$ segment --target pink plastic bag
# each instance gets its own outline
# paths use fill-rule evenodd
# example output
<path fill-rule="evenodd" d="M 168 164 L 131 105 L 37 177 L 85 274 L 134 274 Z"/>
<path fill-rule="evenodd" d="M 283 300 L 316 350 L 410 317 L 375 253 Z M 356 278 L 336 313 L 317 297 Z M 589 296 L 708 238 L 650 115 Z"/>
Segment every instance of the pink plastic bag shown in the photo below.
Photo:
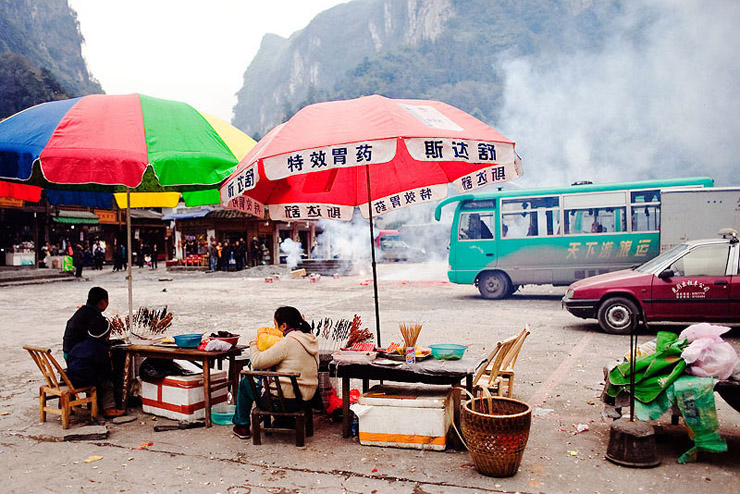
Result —
<path fill-rule="evenodd" d="M 732 346 L 728 343 L 721 340 L 717 341 L 711 338 L 700 338 L 694 340 L 682 353 L 682 357 L 688 364 L 688 372 L 693 375 L 703 377 L 714 377 L 720 379 L 726 379 L 731 376 L 736 365 L 740 359 Z"/>
<path fill-rule="evenodd" d="M 679 340 L 680 340 L 686 337 L 689 343 L 693 343 L 695 340 L 707 338 L 717 342 L 722 342 L 721 335 L 729 331 L 730 327 L 718 326 L 707 323 L 700 323 L 689 326 L 680 333 Z"/>

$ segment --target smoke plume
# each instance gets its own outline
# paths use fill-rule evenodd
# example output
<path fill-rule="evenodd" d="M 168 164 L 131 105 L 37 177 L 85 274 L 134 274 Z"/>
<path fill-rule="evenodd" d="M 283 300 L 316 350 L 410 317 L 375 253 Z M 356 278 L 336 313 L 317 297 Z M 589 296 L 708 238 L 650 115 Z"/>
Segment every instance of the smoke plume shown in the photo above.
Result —
<path fill-rule="evenodd" d="M 553 51 L 537 56 L 505 60 L 505 102 L 498 125 L 503 134 L 517 141 L 517 150 L 523 159 L 525 175 L 522 181 L 528 186 L 563 184 L 578 180 L 600 182 L 705 175 L 713 177 L 718 185 L 738 185 L 740 142 L 740 61 L 735 48 L 740 45 L 740 2 L 729 0 L 653 0 L 624 2 L 622 11 L 613 21 L 613 28 L 596 52 L 575 48 L 553 47 Z M 568 46 L 584 46 L 575 42 Z"/>

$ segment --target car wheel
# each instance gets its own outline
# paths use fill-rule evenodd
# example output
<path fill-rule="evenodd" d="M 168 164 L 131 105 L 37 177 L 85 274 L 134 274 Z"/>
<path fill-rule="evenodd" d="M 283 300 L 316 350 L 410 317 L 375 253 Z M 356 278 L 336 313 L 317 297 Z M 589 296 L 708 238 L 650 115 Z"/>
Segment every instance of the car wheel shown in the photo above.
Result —
<path fill-rule="evenodd" d="M 619 334 L 621 335 L 630 334 L 637 325 L 637 319 L 639 315 L 639 310 L 635 303 L 626 298 L 620 297 L 608 298 L 604 303 L 602 303 L 598 311 L 598 319 L 600 326 L 604 332 L 611 334 Z"/>
<path fill-rule="evenodd" d="M 511 291 L 511 283 L 507 275 L 501 272 L 487 272 L 480 275 L 478 281 L 478 288 L 482 296 L 487 299 L 501 299 L 510 295 Z"/>

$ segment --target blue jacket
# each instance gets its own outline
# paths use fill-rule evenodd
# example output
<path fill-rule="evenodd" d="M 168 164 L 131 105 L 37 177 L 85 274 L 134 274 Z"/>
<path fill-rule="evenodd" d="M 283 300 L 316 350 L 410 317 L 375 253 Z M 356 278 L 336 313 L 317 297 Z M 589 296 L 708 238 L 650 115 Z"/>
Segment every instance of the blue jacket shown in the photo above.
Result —
<path fill-rule="evenodd" d="M 75 387 L 96 385 L 106 380 L 112 380 L 112 371 L 110 355 L 108 346 L 106 342 L 90 337 L 74 346 L 69 352 L 67 361 L 68 365 L 67 375 Z"/>

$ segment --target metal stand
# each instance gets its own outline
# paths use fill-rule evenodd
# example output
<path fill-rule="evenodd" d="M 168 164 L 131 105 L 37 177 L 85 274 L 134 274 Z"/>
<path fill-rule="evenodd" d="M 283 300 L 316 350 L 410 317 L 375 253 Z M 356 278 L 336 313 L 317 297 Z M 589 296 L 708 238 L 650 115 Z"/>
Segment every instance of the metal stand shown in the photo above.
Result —
<path fill-rule="evenodd" d="M 637 351 L 637 316 L 633 315 L 634 320 L 630 334 L 630 350 L 629 354 L 630 370 L 630 421 L 618 420 L 613 422 L 610 428 L 610 434 L 606 457 L 610 461 L 619 465 L 636 468 L 649 468 L 659 465 L 662 461 L 658 458 L 653 427 L 646 422 L 635 421 L 635 374 Z"/>
<path fill-rule="evenodd" d="M 370 177 L 369 164 L 365 168 L 366 172 L 368 199 L 368 216 L 370 227 L 370 231 L 371 253 L 373 278 L 374 298 L 376 322 L 376 331 L 377 339 L 376 346 L 381 347 L 380 321 L 379 314 L 379 306 L 378 295 L 377 278 L 374 233 L 370 181 Z"/>

